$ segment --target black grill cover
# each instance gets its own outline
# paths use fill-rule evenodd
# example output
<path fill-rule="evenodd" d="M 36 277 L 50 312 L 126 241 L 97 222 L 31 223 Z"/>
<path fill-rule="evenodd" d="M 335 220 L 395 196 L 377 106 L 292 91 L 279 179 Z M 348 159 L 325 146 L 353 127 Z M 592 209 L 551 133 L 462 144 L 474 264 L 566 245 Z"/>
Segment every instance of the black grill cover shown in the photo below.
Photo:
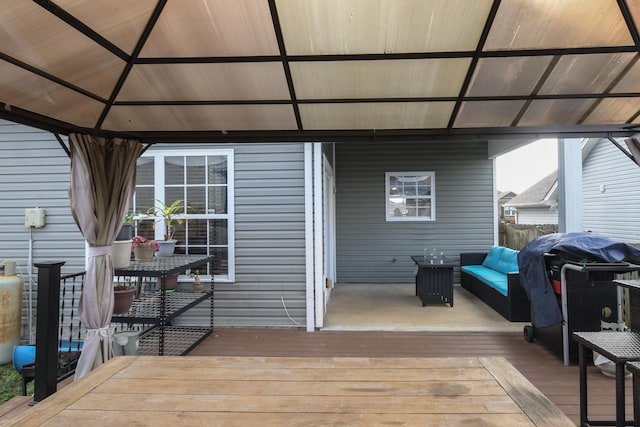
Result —
<path fill-rule="evenodd" d="M 531 241 L 519 252 L 518 259 L 520 282 L 526 293 L 531 303 L 536 327 L 550 326 L 562 322 L 562 317 L 560 308 L 546 272 L 544 253 L 560 254 L 563 259 L 584 262 L 603 262 L 608 263 L 629 262 L 635 264 L 640 263 L 640 250 L 632 246 L 596 233 L 586 232 L 575 232 L 573 233 L 556 233 L 542 236 Z"/>

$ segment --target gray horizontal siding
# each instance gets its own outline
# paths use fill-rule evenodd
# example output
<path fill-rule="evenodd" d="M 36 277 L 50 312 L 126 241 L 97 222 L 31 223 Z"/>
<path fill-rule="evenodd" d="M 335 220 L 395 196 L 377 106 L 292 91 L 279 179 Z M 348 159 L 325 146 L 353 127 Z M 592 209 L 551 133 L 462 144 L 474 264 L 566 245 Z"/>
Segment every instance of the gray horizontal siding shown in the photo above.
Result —
<path fill-rule="evenodd" d="M 260 144 L 256 145 L 239 145 L 235 147 L 235 186 L 236 260 L 236 284 L 216 286 L 216 326 L 270 326 L 293 327 L 304 326 L 306 322 L 306 296 L 304 206 L 304 156 L 302 144 Z"/>
<path fill-rule="evenodd" d="M 228 284 L 216 283 L 216 325 L 221 326 L 297 326 L 305 324 L 305 304 L 304 181 L 303 146 L 298 144 L 178 145 L 155 146 L 151 149 L 233 148 L 235 159 L 235 212 L 236 282 Z M 36 129 L 0 120 L 0 181 L 3 190 L 0 196 L 4 206 L 0 213 L 0 259 L 16 259 L 20 271 L 27 272 L 29 230 L 23 225 L 24 209 L 39 206 L 46 210 L 46 227 L 33 230 L 33 262 L 58 260 L 67 262 L 62 272 L 76 272 L 84 269 L 85 242 L 72 219 L 68 196 L 70 160 L 53 135 Z M 183 318 L 181 322 L 208 323 L 208 310 L 200 307 Z M 26 326 L 27 300 L 25 295 L 23 317 Z M 23 338 L 28 335 L 23 327 Z M 288 313 L 283 309 L 283 299 Z"/>
<path fill-rule="evenodd" d="M 234 149 L 235 168 L 235 283 L 215 283 L 215 326 L 297 327 L 306 325 L 306 299 L 304 197 L 304 161 L 302 144 L 179 145 L 175 144 L 153 148 L 158 149 L 187 149 L 191 147 L 199 149 Z M 208 320 L 208 305 L 204 304 L 182 316 L 179 323 L 206 324 Z"/>
<path fill-rule="evenodd" d="M 263 327 L 267 326 L 276 327 L 305 327 L 306 308 L 298 302 L 305 299 L 305 291 L 296 286 L 287 287 L 280 283 L 261 282 L 260 285 L 254 286 L 238 284 L 236 293 L 220 289 L 220 285 L 216 285 L 214 308 L 214 327 L 232 326 Z M 209 321 L 209 303 L 205 302 L 180 316 L 174 323 L 178 325 L 207 325 Z M 237 293 L 242 291 L 243 297 L 239 298 Z M 252 301 L 249 305 L 248 301 Z"/>
<path fill-rule="evenodd" d="M 494 240 L 493 173 L 492 161 L 487 159 L 487 144 L 468 143 L 451 144 L 447 143 L 425 142 L 421 143 L 391 143 L 365 147 L 360 144 L 337 144 L 336 148 L 337 262 L 337 281 L 342 282 L 411 282 L 415 280 L 414 265 L 410 255 L 422 254 L 425 247 L 435 248 L 457 261 L 461 252 L 483 250 L 491 246 Z M 426 222 L 387 222 L 385 218 L 385 171 L 435 171 L 436 221 Z M 458 268 L 454 278 L 458 280 Z"/>
<path fill-rule="evenodd" d="M 29 255 L 29 229 L 24 226 L 24 212 L 26 208 L 41 207 L 46 211 L 46 225 L 42 228 L 32 230 L 33 248 L 32 257 L 33 263 L 53 260 L 66 262 L 62 272 L 76 272 L 84 269 L 84 241 L 71 215 L 68 196 L 70 160 L 53 135 L 47 132 L 6 121 L 0 120 L 0 182 L 3 190 L 0 194 L 0 202 L 4 208 L 0 212 L 0 259 L 15 259 L 21 271 L 26 272 Z"/>
<path fill-rule="evenodd" d="M 0 260 L 11 259 L 16 260 L 18 273 L 24 276 L 25 282 L 22 306 L 22 326 L 21 336 L 26 342 L 29 338 L 28 321 L 29 288 L 32 288 L 32 305 L 35 323 L 37 287 L 37 270 L 33 267 L 32 272 L 34 276 L 30 282 L 29 273 L 29 240 L 32 239 L 32 263 L 51 261 L 64 261 L 63 273 L 75 272 L 84 270 L 85 250 L 85 243 L 71 215 L 68 195 L 70 160 L 53 135 L 47 132 L 6 121 L 0 119 L 0 203 L 3 207 L 0 211 Z M 44 209 L 46 215 L 44 227 L 30 231 L 24 224 L 24 212 L 26 208 L 40 207 Z"/>

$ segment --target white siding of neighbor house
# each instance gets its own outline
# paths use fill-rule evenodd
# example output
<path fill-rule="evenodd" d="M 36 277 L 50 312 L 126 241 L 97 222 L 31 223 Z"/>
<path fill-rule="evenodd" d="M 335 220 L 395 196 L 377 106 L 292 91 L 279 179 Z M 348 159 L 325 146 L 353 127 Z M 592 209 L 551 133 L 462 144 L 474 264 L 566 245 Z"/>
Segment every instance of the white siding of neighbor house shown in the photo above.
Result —
<path fill-rule="evenodd" d="M 538 208 L 517 208 L 517 224 L 529 224 L 533 225 L 546 224 L 558 224 L 558 209 L 551 209 L 547 207 L 542 207 Z"/>
<path fill-rule="evenodd" d="M 583 221 L 584 229 L 602 234 L 629 243 L 640 243 L 640 167 L 625 155 L 611 142 L 603 139 L 598 142 L 583 162 L 583 202 L 584 212 Z M 623 142 L 621 145 L 626 148 Z"/>
<path fill-rule="evenodd" d="M 235 169 L 235 219 L 236 283 L 216 283 L 215 326 L 257 326 L 304 327 L 306 321 L 305 302 L 304 166 L 302 144 L 289 144 L 187 145 L 179 144 L 179 149 L 200 148 L 234 149 Z M 29 229 L 24 226 L 24 209 L 41 206 L 46 212 L 46 226 L 33 231 L 33 262 L 50 261 L 66 261 L 63 273 L 84 271 L 85 242 L 72 219 L 68 196 L 70 161 L 53 134 L 7 121 L 0 120 L 0 181 L 2 185 L 0 219 L 0 260 L 13 259 L 17 261 L 19 272 L 26 274 L 29 255 Z M 200 324 L 208 321 L 208 309 L 198 308 L 181 320 Z M 26 315 L 27 286 L 25 286 L 23 319 Z M 158 147 L 167 149 L 176 148 L 175 144 Z"/>
<path fill-rule="evenodd" d="M 449 143 L 425 142 L 421 143 L 378 143 L 370 145 L 340 143 L 336 145 L 337 265 L 337 282 L 385 283 L 415 281 L 414 263 L 409 256 L 422 254 L 425 247 L 442 250 L 445 256 L 457 261 L 461 252 L 485 251 L 493 244 L 496 219 L 494 212 L 493 168 L 492 160 L 487 159 L 487 143 Z M 435 171 L 436 220 L 419 222 L 386 222 L 385 217 L 385 172 L 398 172 Z M 454 282 L 458 283 L 459 270 L 455 268 Z"/>

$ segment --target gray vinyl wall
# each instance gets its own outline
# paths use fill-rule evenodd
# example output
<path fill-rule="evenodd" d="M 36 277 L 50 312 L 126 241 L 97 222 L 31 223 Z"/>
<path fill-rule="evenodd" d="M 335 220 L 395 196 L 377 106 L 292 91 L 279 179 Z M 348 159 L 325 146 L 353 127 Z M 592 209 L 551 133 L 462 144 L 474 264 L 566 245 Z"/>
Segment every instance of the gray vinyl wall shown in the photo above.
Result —
<path fill-rule="evenodd" d="M 446 256 L 458 261 L 460 252 L 485 251 L 494 243 L 494 224 L 497 220 L 494 215 L 493 162 L 487 158 L 487 143 L 447 143 L 425 142 L 421 143 L 377 143 L 366 146 L 362 144 L 336 144 L 337 260 L 337 281 L 342 282 L 402 283 L 415 281 L 414 264 L 409 256 L 423 253 L 425 247 L 441 249 Z M 385 172 L 435 171 L 436 221 L 426 222 L 387 222 L 385 218 Z M 454 282 L 459 284 L 459 270 L 455 268 Z"/>
<path fill-rule="evenodd" d="M 65 152 L 51 133 L 6 121 L 0 119 L 0 202 L 3 206 L 0 210 L 0 260 L 13 259 L 17 261 L 18 271 L 26 275 L 28 269 L 29 251 L 29 240 L 32 240 L 32 262 L 53 261 L 66 261 L 63 272 L 75 272 L 84 270 L 84 241 L 71 215 L 68 196 L 70 160 Z M 45 227 L 30 230 L 24 226 L 25 208 L 41 207 L 45 210 Z"/>
<path fill-rule="evenodd" d="M 218 148 L 233 149 L 235 161 L 235 217 L 236 283 L 216 283 L 215 326 L 263 326 L 304 327 L 306 321 L 305 294 L 304 167 L 303 144 L 267 144 L 201 145 L 192 146 L 199 149 Z M 3 207 L 0 211 L 0 260 L 13 259 L 17 261 L 18 271 L 26 276 L 29 256 L 29 229 L 24 226 L 24 208 L 41 207 L 46 210 L 46 226 L 32 231 L 32 261 L 66 261 L 63 273 L 82 271 L 85 265 L 85 242 L 72 219 L 68 195 L 70 160 L 53 135 L 37 129 L 0 120 L 0 201 Z M 200 307 L 181 320 L 191 323 L 208 323 L 208 309 Z M 23 318 L 27 315 L 27 286 L 25 286 Z M 176 149 L 176 145 L 160 145 L 160 149 Z M 178 145 L 182 149 L 189 149 L 187 145 Z"/>
<path fill-rule="evenodd" d="M 583 162 L 583 225 L 585 230 L 597 232 L 628 243 L 640 243 L 640 168 L 614 145 L 610 141 L 602 139 L 596 144 Z"/>
<path fill-rule="evenodd" d="M 227 145 L 202 144 L 191 146 L 200 149 L 234 149 L 235 187 L 235 283 L 215 283 L 215 326 L 297 327 L 304 327 L 306 323 L 305 244 L 304 144 L 247 144 Z M 193 324 L 208 321 L 208 308 L 207 304 L 185 314 L 180 320 Z M 156 149 L 188 149 L 191 145 L 162 145 Z"/>
<path fill-rule="evenodd" d="M 63 273 L 84 271 L 84 241 L 71 215 L 68 196 L 70 159 L 52 134 L 36 129 L 6 121 L 0 120 L 0 211 L 0 261 L 11 259 L 17 262 L 17 272 L 24 277 L 24 290 L 22 302 L 22 320 L 21 337 L 27 342 L 35 339 L 35 326 L 29 334 L 29 311 L 33 313 L 33 326 L 35 321 L 37 294 L 37 270 L 33 268 L 29 277 L 29 258 L 32 264 L 49 261 L 66 261 L 62 269 Z M 45 227 L 30 229 L 24 226 L 25 209 L 39 207 L 45 209 Z"/>

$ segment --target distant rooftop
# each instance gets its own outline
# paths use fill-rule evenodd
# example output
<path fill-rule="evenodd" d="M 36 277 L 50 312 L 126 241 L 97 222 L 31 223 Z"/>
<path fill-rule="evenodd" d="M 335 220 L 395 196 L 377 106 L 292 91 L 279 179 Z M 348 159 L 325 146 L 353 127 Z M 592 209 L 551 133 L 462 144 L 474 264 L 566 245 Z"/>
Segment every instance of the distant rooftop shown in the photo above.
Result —
<path fill-rule="evenodd" d="M 556 170 L 539 181 L 506 203 L 505 206 L 518 208 L 527 207 L 540 207 L 549 206 L 556 203 L 553 196 L 555 194 L 557 187 L 557 170 Z"/>

